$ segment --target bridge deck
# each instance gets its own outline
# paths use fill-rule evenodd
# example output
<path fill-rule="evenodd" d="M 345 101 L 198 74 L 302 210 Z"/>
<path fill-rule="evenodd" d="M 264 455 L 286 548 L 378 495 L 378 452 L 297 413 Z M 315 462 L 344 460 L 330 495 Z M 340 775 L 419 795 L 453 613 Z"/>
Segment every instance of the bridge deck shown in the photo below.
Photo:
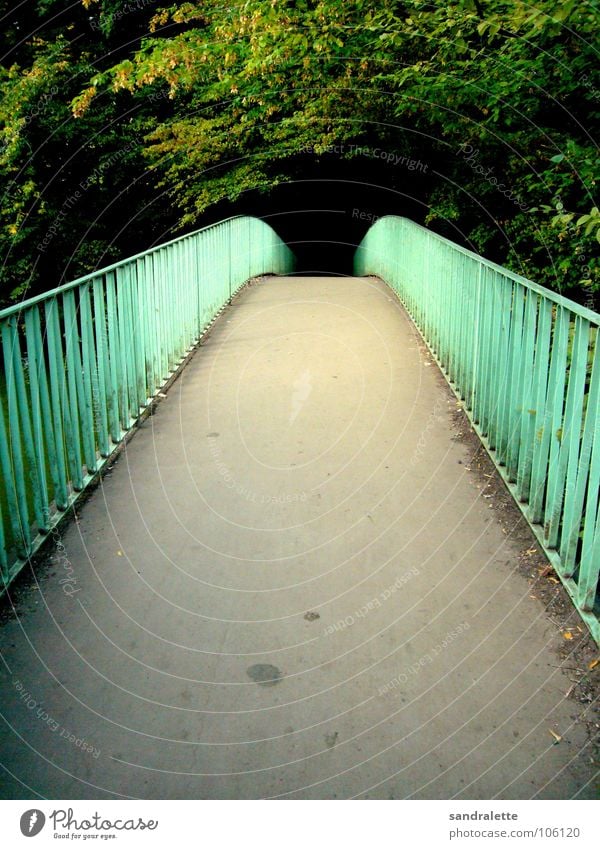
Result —
<path fill-rule="evenodd" d="M 364 279 L 268 278 L 245 289 L 218 321 L 206 342 L 69 527 L 50 566 L 2 625 L 4 665 L 0 674 L 0 705 L 8 723 L 0 742 L 5 797 L 342 798 L 473 798 L 586 797 L 594 794 L 584 726 L 572 722 L 573 703 L 564 698 L 571 681 L 557 667 L 557 632 L 515 567 L 524 542 L 507 533 L 469 464 L 470 447 L 455 436 L 455 401 L 398 303 L 382 283 Z M 563 739 L 556 746 L 550 728 Z"/>

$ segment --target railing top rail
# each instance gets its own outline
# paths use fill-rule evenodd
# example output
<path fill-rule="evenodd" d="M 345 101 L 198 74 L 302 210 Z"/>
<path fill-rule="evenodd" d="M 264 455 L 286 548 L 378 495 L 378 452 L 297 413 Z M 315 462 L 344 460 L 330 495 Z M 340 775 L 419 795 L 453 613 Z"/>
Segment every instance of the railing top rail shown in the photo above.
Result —
<path fill-rule="evenodd" d="M 123 259 L 94 271 L 47 291 L 0 310 L 0 320 L 21 312 L 21 311 L 58 295 L 108 272 L 112 271 L 128 263 L 132 262 L 163 248 L 236 219 L 253 216 L 236 215 L 230 217 L 174 238 L 166 242 L 161 243 L 132 256 Z"/>
<path fill-rule="evenodd" d="M 372 225 L 367 234 L 376 228 L 379 224 L 387 219 L 393 219 L 405 221 L 414 227 L 418 228 L 434 238 L 450 246 L 458 252 L 478 260 L 481 264 L 501 273 L 531 290 L 578 315 L 595 325 L 600 325 L 600 314 L 565 297 L 510 270 L 491 261 L 468 249 L 463 247 L 404 216 L 385 215 Z"/>

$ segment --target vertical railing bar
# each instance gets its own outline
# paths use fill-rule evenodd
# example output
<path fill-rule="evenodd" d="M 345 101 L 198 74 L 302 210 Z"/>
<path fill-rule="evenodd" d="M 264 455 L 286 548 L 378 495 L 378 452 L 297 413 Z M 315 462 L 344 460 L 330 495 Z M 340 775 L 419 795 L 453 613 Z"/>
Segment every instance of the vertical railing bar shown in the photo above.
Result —
<path fill-rule="evenodd" d="M 473 412 L 474 420 L 479 422 L 479 407 L 480 393 L 478 385 L 479 373 L 479 364 L 481 344 L 480 338 L 483 321 L 481 292 L 482 284 L 482 265 L 478 266 L 476 288 L 476 300 L 474 314 L 476 318 L 473 330 L 472 367 L 472 376 L 470 396 L 470 406 Z"/>
<path fill-rule="evenodd" d="M 133 401 L 131 390 L 131 372 L 133 359 L 132 355 L 133 341 L 129 317 L 129 265 L 126 264 L 117 269 L 115 285 L 116 303 L 117 335 L 119 346 L 119 361 L 118 365 L 119 377 L 121 421 L 121 427 L 124 432 L 128 430 L 134 417 L 132 413 Z"/>
<path fill-rule="evenodd" d="M 79 323 L 81 330 L 80 340 L 74 340 L 73 357 L 75 364 L 76 380 L 83 436 L 85 464 L 88 474 L 94 474 L 97 469 L 97 459 L 95 424 L 91 375 L 93 361 L 87 349 L 91 340 L 92 326 L 91 315 L 89 307 L 89 286 L 86 282 L 78 290 L 79 303 L 74 315 L 77 322 L 77 310 L 79 314 Z"/>
<path fill-rule="evenodd" d="M 72 433 L 72 448 L 73 454 L 70 465 L 73 488 L 79 492 L 83 487 L 83 461 L 81 451 L 81 435 L 79 418 L 81 410 L 80 402 L 82 396 L 78 392 L 77 381 L 81 379 L 81 364 L 77 362 L 76 349 L 79 343 L 73 290 L 69 290 L 63 294 L 63 316 L 65 336 L 66 370 L 66 383 L 64 393 L 65 402 L 68 407 Z"/>
<path fill-rule="evenodd" d="M 40 311 L 37 304 L 27 311 L 25 319 L 26 323 L 28 357 L 36 364 L 34 369 L 38 384 L 41 415 L 41 430 L 39 446 L 40 454 L 40 465 L 44 465 L 42 432 L 45 436 L 45 443 L 48 462 L 53 485 L 55 503 L 59 510 L 65 510 L 68 504 L 68 497 L 66 481 L 60 458 L 60 449 L 54 425 L 54 420 L 49 383 L 49 368 L 47 367 L 42 336 Z"/>
<path fill-rule="evenodd" d="M 11 443 L 6 426 L 3 404 L 0 402 L 0 466 L 2 470 L 8 510 L 8 517 L 14 545 L 16 546 L 19 556 L 23 557 L 27 556 L 27 540 L 24 536 L 22 529 L 22 521 L 20 503 L 20 497 L 15 479 L 14 465 L 11 461 L 11 454 L 10 449 Z"/>
<path fill-rule="evenodd" d="M 112 442 L 117 445 L 121 438 L 121 418 L 119 402 L 122 378 L 119 371 L 120 356 L 118 334 L 115 283 L 115 273 L 111 271 L 105 277 L 106 296 L 107 338 L 108 343 L 107 396 L 110 431 Z"/>
<path fill-rule="evenodd" d="M 163 342 L 160 380 L 161 384 L 168 377 L 172 370 L 173 366 L 173 354 L 170 335 L 169 307 L 169 303 L 166 297 L 166 255 L 170 248 L 164 248 L 166 249 L 158 254 L 159 268 L 159 294 L 161 329 Z"/>
<path fill-rule="evenodd" d="M 578 453 L 581 430 L 581 414 L 583 402 L 589 338 L 589 323 L 578 315 L 575 321 L 565 407 L 560 436 L 556 438 L 559 445 L 557 462 L 551 469 L 548 485 L 549 489 L 549 496 L 546 513 L 546 535 L 547 543 L 550 548 L 558 548 L 560 525 L 564 502 L 567 471 L 572 454 Z M 577 463 L 577 456 L 573 460 Z"/>
<path fill-rule="evenodd" d="M 527 295 L 525 289 L 516 283 L 513 302 L 513 312 L 511 326 L 511 359 L 509 369 L 509 380 L 507 396 L 508 400 L 507 413 L 505 424 L 507 432 L 506 465 L 508 479 L 511 483 L 516 480 L 516 474 L 519 449 L 518 438 L 524 413 L 522 406 L 522 383 L 524 371 L 522 351 L 523 347 L 523 337 L 525 302 Z"/>
<path fill-rule="evenodd" d="M 108 372 L 108 362 L 107 339 L 104 294 L 104 280 L 101 276 L 93 280 L 93 295 L 96 353 L 96 366 L 93 371 L 93 376 L 98 380 L 95 388 L 96 405 L 99 412 L 98 420 L 99 430 L 100 453 L 103 458 L 110 455 L 109 432 L 108 403 L 107 391 L 109 379 Z"/>
<path fill-rule="evenodd" d="M 556 433 L 562 420 L 568 339 L 569 319 L 565 310 L 559 306 L 555 317 L 553 331 L 547 394 L 544 406 L 545 411 L 544 420 L 541 429 L 537 463 L 534 467 L 534 478 L 538 483 L 532 493 L 530 513 L 532 520 L 537 523 L 543 523 L 547 496 L 548 469 L 554 465 L 559 446 L 556 440 Z"/>
<path fill-rule="evenodd" d="M 130 425 L 138 416 L 139 408 L 137 401 L 136 366 L 137 362 L 135 332 L 133 323 L 132 304 L 132 264 L 127 264 L 121 267 L 121 273 L 117 272 L 117 304 L 119 311 L 119 321 L 121 360 L 121 369 L 124 376 L 125 389 L 124 398 L 124 408 L 127 421 L 123 420 L 123 425 L 127 430 Z"/>
<path fill-rule="evenodd" d="M 9 581 L 9 556 L 4 529 L 5 520 L 2 508 L 0 503 L 0 573 L 1 583 L 0 588 L 7 588 Z M 2 465 L 0 461 L 0 469 Z"/>
<path fill-rule="evenodd" d="M 159 326 L 159 309 L 157 303 L 157 294 L 156 290 L 157 282 L 156 268 L 157 258 L 156 254 L 146 258 L 145 276 L 146 280 L 146 292 L 148 299 L 149 333 L 149 337 L 152 355 L 152 380 L 150 386 L 150 397 L 154 395 L 160 385 L 160 370 L 161 342 Z"/>
<path fill-rule="evenodd" d="M 137 287 L 138 309 L 137 314 L 140 318 L 140 347 L 143 360 L 143 396 L 142 405 L 146 405 L 149 398 L 153 395 L 152 382 L 152 335 L 150 323 L 150 299 L 147 275 L 147 264 L 145 260 L 138 260 L 136 264 L 137 274 Z"/>
<path fill-rule="evenodd" d="M 532 452 L 528 496 L 529 506 L 528 513 L 529 521 L 539 524 L 541 520 L 541 497 L 545 474 L 541 478 L 542 453 L 544 449 L 544 423 L 546 415 L 546 402 L 551 359 L 550 350 L 552 335 L 552 304 L 543 298 L 540 300 L 533 377 L 533 385 L 535 389 L 534 404 L 535 414 L 533 428 Z M 546 444 L 549 446 L 549 436 Z"/>
<path fill-rule="evenodd" d="M 59 490 L 57 494 L 57 503 L 61 509 L 67 509 L 69 497 L 69 482 L 67 478 L 67 472 L 69 468 L 69 456 L 71 445 L 70 431 L 63 406 L 61 386 L 64 387 L 64 365 L 58 313 L 58 303 L 56 297 L 45 303 L 45 322 L 48 351 L 50 386 L 50 399 L 54 429 L 59 481 Z"/>
<path fill-rule="evenodd" d="M 49 519 L 50 513 L 48 484 L 45 463 L 42 404 L 38 357 L 35 348 L 35 337 L 33 329 L 34 316 L 39 317 L 38 307 L 34 306 L 25 311 L 25 334 L 28 365 L 33 438 L 35 459 L 41 504 L 42 520 L 39 526 L 41 531 L 46 532 L 49 528 Z"/>
<path fill-rule="evenodd" d="M 590 611 L 594 609 L 600 573 L 600 433 L 597 426 L 594 430 L 594 438 L 591 457 L 584 520 L 581 559 L 578 580 L 578 600 L 583 610 Z M 596 406 L 590 411 L 596 423 L 600 417 L 600 392 L 596 392 Z M 600 371 L 598 347 L 598 340 L 596 340 L 595 370 Z"/>
<path fill-rule="evenodd" d="M 9 433 L 7 443 L 10 448 L 10 455 L 13 465 L 9 465 L 7 477 L 14 487 L 17 501 L 14 505 L 16 523 L 12 525 L 15 532 L 15 540 L 23 557 L 28 555 L 30 548 L 31 536 L 30 527 L 31 523 L 25 485 L 25 466 L 23 455 L 21 424 L 19 417 L 19 411 L 14 360 L 16 324 L 13 316 L 2 324 L 2 343 L 5 367 Z"/>
<path fill-rule="evenodd" d="M 529 291 L 526 300 L 519 382 L 519 402 L 521 409 L 521 422 L 520 433 L 515 434 L 517 462 L 516 466 L 517 498 L 525 503 L 528 499 L 534 435 L 533 426 L 536 413 L 534 402 L 536 387 L 533 382 L 535 362 L 535 342 L 538 329 L 537 325 L 538 297 L 537 293 Z"/>
<path fill-rule="evenodd" d="M 25 458 L 33 509 L 38 529 L 43 531 L 47 530 L 47 511 L 44 510 L 46 499 L 45 492 L 42 496 L 32 425 L 30 415 L 31 401 L 26 388 L 23 365 L 20 336 L 16 316 L 11 316 L 2 328 L 10 328 L 12 355 L 12 374 L 14 378 L 14 386 L 16 393 L 17 411 L 19 423 L 17 427 L 21 434 Z"/>
<path fill-rule="evenodd" d="M 508 441 L 508 430 L 506 426 L 507 413 L 510 400 L 509 396 L 510 384 L 510 343 L 512 332 L 513 282 L 501 277 L 501 303 L 500 317 L 501 325 L 499 331 L 499 365 L 498 404 L 496 410 L 496 452 L 499 465 L 505 465 L 506 461 Z"/>
<path fill-rule="evenodd" d="M 82 360 L 84 407 L 88 423 L 86 429 L 91 434 L 89 444 L 86 451 L 86 463 L 88 474 L 96 473 L 98 466 L 98 448 L 108 450 L 103 440 L 100 406 L 96 352 L 94 338 L 94 324 L 92 316 L 90 297 L 90 283 L 86 282 L 79 289 L 79 302 L 82 342 Z"/>
<path fill-rule="evenodd" d="M 596 334 L 591 375 L 587 398 L 587 405 L 580 447 L 577 443 L 579 438 L 574 427 L 571 434 L 571 439 L 574 444 L 570 454 L 566 490 L 570 497 L 566 498 L 564 524 L 561 542 L 560 554 L 564 575 L 571 578 L 576 568 L 576 556 L 580 530 L 585 501 L 586 486 L 590 472 L 592 451 L 594 439 L 600 440 L 598 425 L 600 406 L 600 352 L 598 338 Z"/>

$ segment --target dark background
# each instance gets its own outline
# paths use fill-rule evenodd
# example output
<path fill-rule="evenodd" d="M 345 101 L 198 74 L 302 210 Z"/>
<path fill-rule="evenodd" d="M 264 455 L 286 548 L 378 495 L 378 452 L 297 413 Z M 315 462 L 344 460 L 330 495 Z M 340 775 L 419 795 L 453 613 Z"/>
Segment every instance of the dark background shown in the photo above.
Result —
<path fill-rule="evenodd" d="M 255 192 L 249 193 L 233 204 L 224 203 L 214 206 L 203 225 L 236 214 L 254 215 L 267 221 L 297 255 L 297 273 L 309 275 L 351 275 L 354 250 L 376 217 L 391 214 L 406 216 L 422 224 L 428 210 L 425 200 L 434 178 L 429 164 L 424 172 L 365 156 L 349 160 L 326 154 L 319 158 L 309 155 L 298 157 L 290 163 L 291 181 L 273 187 L 268 195 Z"/>

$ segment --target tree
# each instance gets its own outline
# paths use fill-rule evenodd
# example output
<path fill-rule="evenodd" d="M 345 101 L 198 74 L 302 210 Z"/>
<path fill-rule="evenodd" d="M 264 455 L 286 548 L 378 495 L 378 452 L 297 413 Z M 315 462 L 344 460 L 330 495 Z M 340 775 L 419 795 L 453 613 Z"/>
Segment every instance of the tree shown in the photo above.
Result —
<path fill-rule="evenodd" d="M 46 168 L 52 168 L 67 141 L 86 151 L 93 136 L 96 155 L 108 159 L 118 150 L 128 150 L 109 181 L 101 181 L 80 207 L 97 216 L 121 186 L 133 210 L 165 191 L 180 228 L 195 226 L 214 204 L 256 189 L 266 193 L 296 173 L 300 156 L 334 149 L 345 159 L 357 158 L 363 148 L 416 152 L 429 163 L 436 179 L 422 189 L 427 224 L 539 282 L 591 303 L 600 286 L 596 254 L 600 219 L 592 196 L 595 185 L 593 128 L 598 119 L 599 87 L 593 79 L 596 16 L 593 4 L 542 0 L 533 8 L 516 0 L 457 0 L 425 4 L 419 1 L 361 0 L 243 0 L 230 8 L 215 0 L 176 3 L 165 7 L 142 0 L 84 0 L 69 38 L 63 27 L 40 43 L 29 41 L 18 66 L 5 69 L 2 86 L 10 104 L 21 96 L 20 117 L 40 99 L 41 78 L 60 87 L 60 94 L 37 122 L 43 140 L 70 104 L 72 114 L 54 151 L 47 149 Z M 23 169 L 33 127 L 23 128 L 10 105 L 4 116 L 5 158 L 3 175 L 14 181 L 8 218 L 15 243 L 13 279 L 22 279 L 31 264 L 31 234 L 20 229 L 32 225 L 28 204 L 42 201 L 41 164 Z M 94 226 L 99 254 L 124 247 L 112 231 Z M 56 216 L 63 192 L 54 178 L 43 194 L 49 214 Z M 164 198 L 152 208 L 169 226 L 176 220 Z M 60 251 L 74 250 L 72 233 L 66 235 Z M 82 32 L 83 22 L 94 30 L 95 42 Z M 42 8 L 67 5 L 51 0 Z"/>
<path fill-rule="evenodd" d="M 82 6 L 49 0 L 28 4 L 20 19 L 9 11 L 7 32 L 15 47 L 5 52 L 0 71 L 0 171 L 2 223 L 0 227 L 0 292 L 4 302 L 41 291 L 106 264 L 119 255 L 140 248 L 147 237 L 150 212 L 144 212 L 153 194 L 143 154 L 144 117 L 137 105 L 108 91 L 82 119 L 74 119 L 70 103 L 99 65 L 108 66 L 121 56 L 113 47 L 110 32 L 106 34 Z M 153 213 L 151 234 L 164 218 Z"/>

